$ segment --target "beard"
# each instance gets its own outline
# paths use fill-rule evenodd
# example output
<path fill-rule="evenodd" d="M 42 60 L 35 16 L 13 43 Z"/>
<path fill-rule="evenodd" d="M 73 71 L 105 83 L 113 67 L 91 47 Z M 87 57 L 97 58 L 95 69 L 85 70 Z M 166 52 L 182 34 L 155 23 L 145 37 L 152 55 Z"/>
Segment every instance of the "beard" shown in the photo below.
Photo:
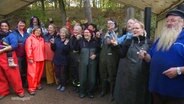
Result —
<path fill-rule="evenodd" d="M 157 45 L 157 50 L 165 51 L 169 50 L 173 43 L 175 42 L 182 30 L 182 25 L 181 27 L 179 23 L 178 25 L 171 27 L 169 27 L 165 26 L 162 30 L 160 38 Z"/>

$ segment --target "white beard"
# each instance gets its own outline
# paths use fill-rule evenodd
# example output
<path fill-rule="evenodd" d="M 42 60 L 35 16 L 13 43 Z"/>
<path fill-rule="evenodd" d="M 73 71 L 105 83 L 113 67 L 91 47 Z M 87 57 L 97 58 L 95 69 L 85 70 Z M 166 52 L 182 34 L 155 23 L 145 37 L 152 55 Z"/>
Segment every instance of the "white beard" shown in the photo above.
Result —
<path fill-rule="evenodd" d="M 182 30 L 182 27 L 178 25 L 176 26 L 171 28 L 165 27 L 161 30 L 163 30 L 161 33 L 161 35 L 157 45 L 157 50 L 160 50 L 165 51 L 169 50 L 173 43 L 175 42 Z"/>

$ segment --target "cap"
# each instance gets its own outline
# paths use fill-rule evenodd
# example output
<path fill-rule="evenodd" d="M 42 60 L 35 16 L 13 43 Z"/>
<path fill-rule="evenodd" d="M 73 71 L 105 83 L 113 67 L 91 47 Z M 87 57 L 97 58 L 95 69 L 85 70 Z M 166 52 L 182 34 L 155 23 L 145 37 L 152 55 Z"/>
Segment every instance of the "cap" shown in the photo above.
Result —
<path fill-rule="evenodd" d="M 183 11 L 176 9 L 174 10 L 169 11 L 166 15 L 166 17 L 173 15 L 174 16 L 179 16 L 183 18 L 184 18 L 184 11 Z"/>
<path fill-rule="evenodd" d="M 184 18 L 184 4 L 177 6 L 177 8 L 173 10 L 171 10 L 166 14 L 166 18 L 167 17 L 171 15 L 175 16 L 179 16 L 183 18 Z"/>

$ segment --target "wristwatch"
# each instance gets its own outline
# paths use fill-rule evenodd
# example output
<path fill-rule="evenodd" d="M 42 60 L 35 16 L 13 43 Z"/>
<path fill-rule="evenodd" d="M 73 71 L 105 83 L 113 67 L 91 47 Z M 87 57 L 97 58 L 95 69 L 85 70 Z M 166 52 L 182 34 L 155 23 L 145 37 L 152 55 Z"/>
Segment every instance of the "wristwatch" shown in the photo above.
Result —
<path fill-rule="evenodd" d="M 182 74 L 181 69 L 180 67 L 175 68 L 177 69 L 177 74 L 180 75 Z"/>

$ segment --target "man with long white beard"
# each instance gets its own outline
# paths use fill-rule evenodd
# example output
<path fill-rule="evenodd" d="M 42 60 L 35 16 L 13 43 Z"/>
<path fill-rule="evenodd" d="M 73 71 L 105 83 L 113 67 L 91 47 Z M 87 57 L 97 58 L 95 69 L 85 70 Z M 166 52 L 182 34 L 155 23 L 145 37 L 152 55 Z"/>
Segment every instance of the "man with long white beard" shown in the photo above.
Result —
<path fill-rule="evenodd" d="M 150 62 L 150 74 L 149 85 L 149 89 L 152 94 L 153 100 L 153 104 L 184 104 L 184 31 L 183 27 L 184 19 L 184 11 L 177 9 L 168 12 L 166 16 L 166 24 L 162 31 L 160 38 L 157 39 L 151 48 L 148 53 L 146 51 L 142 50 L 139 51 L 138 54 L 140 58 L 148 62 Z"/>

